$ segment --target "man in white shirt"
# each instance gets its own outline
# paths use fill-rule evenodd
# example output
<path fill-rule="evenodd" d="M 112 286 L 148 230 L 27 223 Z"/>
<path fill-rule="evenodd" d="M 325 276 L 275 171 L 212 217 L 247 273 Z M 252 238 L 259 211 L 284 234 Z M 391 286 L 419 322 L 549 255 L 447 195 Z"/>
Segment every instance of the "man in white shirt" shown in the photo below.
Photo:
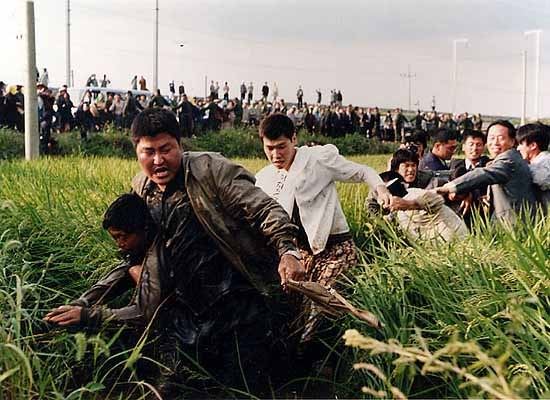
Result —
<path fill-rule="evenodd" d="M 548 152 L 548 148 L 550 140 L 549 127 L 540 123 L 535 123 L 522 126 L 518 129 L 517 140 L 518 144 L 517 149 L 521 154 L 524 160 L 528 161 L 535 188 L 535 193 L 539 202 L 543 205 L 543 209 L 547 210 L 550 205 L 550 152 Z"/>
<path fill-rule="evenodd" d="M 40 78 L 39 83 L 40 83 L 47 88 L 49 84 L 49 75 L 46 67 L 43 69 L 43 73 Z"/>
<path fill-rule="evenodd" d="M 298 243 L 300 254 L 296 254 L 297 258 L 301 259 L 306 270 L 306 279 L 328 285 L 335 283 L 337 276 L 355 265 L 357 261 L 356 248 L 338 197 L 335 182 L 366 182 L 371 189 L 376 191 L 379 202 L 386 207 L 390 207 L 391 195 L 376 171 L 370 167 L 350 161 L 340 155 L 337 148 L 332 144 L 310 147 L 296 147 L 297 142 L 295 126 L 290 118 L 284 114 L 274 113 L 265 118 L 261 123 L 259 130 L 265 153 L 271 164 L 259 171 L 256 177 L 256 185 L 279 202 L 299 228 Z M 302 336 L 302 341 L 306 342 L 310 339 L 319 321 L 319 313 L 311 306 Z"/>
<path fill-rule="evenodd" d="M 250 104 L 252 103 L 253 97 L 253 91 L 254 89 L 253 84 L 251 81 L 247 88 L 248 102 Z"/>

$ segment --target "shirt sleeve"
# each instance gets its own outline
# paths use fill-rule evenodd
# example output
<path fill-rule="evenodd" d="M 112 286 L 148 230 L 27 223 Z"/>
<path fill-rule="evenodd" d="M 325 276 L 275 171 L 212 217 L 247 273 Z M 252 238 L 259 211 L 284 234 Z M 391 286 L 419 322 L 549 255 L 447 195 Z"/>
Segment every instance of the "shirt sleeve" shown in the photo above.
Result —
<path fill-rule="evenodd" d="M 84 293 L 79 298 L 70 304 L 88 307 L 98 304 L 107 302 L 114 299 L 133 287 L 133 282 L 128 274 L 128 270 L 131 266 L 125 261 L 121 263 Z"/>
<path fill-rule="evenodd" d="M 97 329 L 106 323 L 143 325 L 144 321 L 141 311 L 137 303 L 134 302 L 127 306 L 119 309 L 114 309 L 101 305 L 97 305 L 90 307 L 83 307 L 81 311 L 80 320 L 80 325 L 88 328 Z"/>
<path fill-rule="evenodd" d="M 142 265 L 143 269 L 139 284 L 129 305 L 121 308 L 110 308 L 104 305 L 98 303 L 88 306 L 81 304 L 75 304 L 82 306 L 81 315 L 81 325 L 90 328 L 97 328 L 107 322 L 130 324 L 143 326 L 154 317 L 161 304 L 161 296 L 160 279 L 158 267 L 158 242 L 156 239 L 149 249 Z"/>
<path fill-rule="evenodd" d="M 337 147 L 331 144 L 321 146 L 319 160 L 331 174 L 335 181 L 339 181 L 357 183 L 363 182 L 368 184 L 371 190 L 373 190 L 379 185 L 383 185 L 383 182 L 376 170 L 366 165 L 361 164 L 348 160 L 339 154 Z"/>
<path fill-rule="evenodd" d="M 534 184 L 538 186 L 541 190 L 545 191 L 550 190 L 550 156 L 549 159 L 537 164 L 531 164 L 530 167 Z"/>
<path fill-rule="evenodd" d="M 483 186 L 504 183 L 510 180 L 514 171 L 514 164 L 512 160 L 506 159 L 497 159 L 489 165 L 485 167 L 475 169 L 452 181 L 452 183 L 457 193 L 461 194 Z"/>

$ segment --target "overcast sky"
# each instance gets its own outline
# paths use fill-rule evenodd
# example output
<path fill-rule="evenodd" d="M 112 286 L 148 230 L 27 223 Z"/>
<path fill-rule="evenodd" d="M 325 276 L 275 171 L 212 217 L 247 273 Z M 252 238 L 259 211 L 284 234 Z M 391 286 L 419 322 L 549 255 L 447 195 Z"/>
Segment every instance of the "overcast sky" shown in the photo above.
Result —
<path fill-rule="evenodd" d="M 535 39 L 524 39 L 523 31 L 550 27 L 550 0 L 340 0 L 336 1 L 320 0 L 159 0 L 160 41 L 159 86 L 166 93 L 169 81 L 184 82 L 187 93 L 203 96 L 205 76 L 221 83 L 227 80 L 235 96 L 241 81 L 254 81 L 257 94 L 263 82 L 277 82 L 281 96 L 294 102 L 297 85 L 303 85 L 306 101 L 314 101 L 316 88 L 320 88 L 326 101 L 331 89 L 341 89 L 346 103 L 387 107 L 408 107 L 408 79 L 403 77 L 410 64 L 413 108 L 429 109 L 434 95 L 438 109 L 450 110 L 452 102 L 452 39 L 468 37 L 469 45 L 458 45 L 458 70 L 457 111 L 520 116 L 522 78 L 521 51 L 528 50 L 528 116 L 533 114 Z M 72 65 L 76 86 L 83 86 L 90 73 L 107 74 L 114 87 L 127 88 L 133 75 L 144 75 L 152 88 L 154 0 L 71 0 Z M 65 0 L 35 0 L 37 65 L 48 68 L 51 84 L 57 86 L 65 82 Z M 1 25 L 0 80 L 14 82 L 23 80 L 21 41 L 15 37 L 23 31 L 23 0 L 0 0 Z M 541 115 L 550 117 L 550 36 L 548 30 L 542 35 Z"/>

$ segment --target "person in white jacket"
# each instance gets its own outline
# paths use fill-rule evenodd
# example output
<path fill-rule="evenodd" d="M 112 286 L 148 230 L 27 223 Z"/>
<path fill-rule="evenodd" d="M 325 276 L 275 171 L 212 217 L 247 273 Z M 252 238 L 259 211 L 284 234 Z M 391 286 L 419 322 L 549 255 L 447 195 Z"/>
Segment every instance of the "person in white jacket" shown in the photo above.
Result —
<path fill-rule="evenodd" d="M 542 205 L 544 211 L 548 213 L 550 205 L 550 153 L 548 149 L 550 141 L 549 126 L 539 123 L 532 123 L 519 127 L 517 134 L 517 149 L 521 154 L 524 160 L 528 161 L 538 202 Z"/>
<path fill-rule="evenodd" d="M 274 113 L 265 118 L 261 123 L 259 131 L 265 154 L 271 163 L 256 174 L 256 185 L 280 203 L 299 228 L 298 243 L 299 253 L 294 255 L 302 261 L 306 270 L 306 279 L 326 285 L 334 284 L 338 275 L 354 266 L 357 261 L 356 248 L 337 193 L 335 182 L 366 182 L 371 190 L 375 190 L 380 203 L 386 207 L 390 207 L 391 195 L 376 171 L 370 167 L 350 161 L 340 155 L 336 146 L 329 144 L 323 146 L 303 147 L 296 147 L 297 142 L 295 126 L 290 118 L 284 114 Z M 302 342 L 309 341 L 319 320 L 319 313 L 312 306 L 302 336 Z"/>

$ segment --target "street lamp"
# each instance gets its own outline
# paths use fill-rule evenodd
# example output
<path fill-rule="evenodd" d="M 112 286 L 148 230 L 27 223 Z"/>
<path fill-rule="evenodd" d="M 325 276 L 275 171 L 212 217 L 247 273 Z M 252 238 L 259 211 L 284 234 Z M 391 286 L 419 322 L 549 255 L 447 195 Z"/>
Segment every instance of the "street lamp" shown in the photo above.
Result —
<path fill-rule="evenodd" d="M 154 36 L 153 40 L 154 44 L 153 71 L 153 92 L 155 95 L 158 88 L 158 56 L 159 40 L 158 36 L 159 30 L 159 4 L 158 0 L 156 0 L 155 5 L 155 17 Z"/>
<path fill-rule="evenodd" d="M 536 35 L 536 41 L 535 64 L 535 92 L 534 97 L 535 99 L 534 101 L 535 117 L 537 121 L 539 118 L 539 89 L 540 83 L 539 79 L 540 67 L 540 60 L 541 40 L 541 36 L 542 30 L 532 30 L 524 32 L 524 35 L 527 37 L 531 35 Z"/>
<path fill-rule="evenodd" d="M 456 105 L 457 80 L 457 44 L 460 43 L 466 46 L 468 45 L 468 39 L 463 38 L 453 40 L 453 71 L 452 78 L 453 82 L 452 91 L 452 112 L 454 116 Z"/>
<path fill-rule="evenodd" d="M 71 83 L 71 48 L 70 25 L 71 27 L 70 19 L 70 15 L 71 11 L 70 6 L 70 0 L 66 0 L 66 24 L 67 22 L 66 31 L 66 85 L 70 87 L 74 85 L 74 78 Z"/>
<path fill-rule="evenodd" d="M 401 77 L 409 79 L 408 80 L 408 110 L 411 111 L 411 78 L 415 78 L 416 76 L 416 74 L 411 74 L 410 65 L 409 63 L 408 67 L 408 71 L 405 75 L 404 73 L 400 74 Z"/>

